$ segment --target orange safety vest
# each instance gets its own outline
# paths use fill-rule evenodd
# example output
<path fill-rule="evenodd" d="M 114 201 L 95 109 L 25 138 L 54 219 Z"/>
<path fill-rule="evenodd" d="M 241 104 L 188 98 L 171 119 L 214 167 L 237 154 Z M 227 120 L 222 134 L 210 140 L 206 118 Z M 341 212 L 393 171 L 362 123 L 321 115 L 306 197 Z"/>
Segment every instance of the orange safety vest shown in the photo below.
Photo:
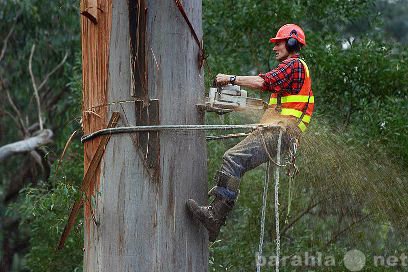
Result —
<path fill-rule="evenodd" d="M 295 95 L 289 93 L 284 91 L 280 93 L 272 93 L 269 102 L 269 106 L 275 106 L 275 108 L 281 115 L 292 116 L 298 118 L 298 126 L 303 133 L 306 130 L 307 126 L 310 122 L 314 107 L 314 98 L 313 93 L 311 87 L 311 80 L 308 67 L 305 62 L 301 59 L 299 59 L 303 65 L 305 70 L 305 79 L 302 87 L 299 93 Z"/>

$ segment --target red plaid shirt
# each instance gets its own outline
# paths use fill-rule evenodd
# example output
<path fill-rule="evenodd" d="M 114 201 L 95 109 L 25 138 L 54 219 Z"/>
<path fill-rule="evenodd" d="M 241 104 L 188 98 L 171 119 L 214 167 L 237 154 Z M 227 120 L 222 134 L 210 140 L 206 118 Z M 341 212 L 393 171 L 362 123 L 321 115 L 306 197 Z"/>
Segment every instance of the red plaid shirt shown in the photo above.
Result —
<path fill-rule="evenodd" d="M 299 93 L 303 85 L 305 78 L 305 71 L 303 66 L 299 59 L 299 55 L 295 53 L 295 55 L 281 62 L 278 67 L 265 74 L 260 74 L 258 75 L 264 79 L 263 91 L 269 91 L 277 93 L 283 91 L 287 92 L 291 94 L 295 94 Z"/>

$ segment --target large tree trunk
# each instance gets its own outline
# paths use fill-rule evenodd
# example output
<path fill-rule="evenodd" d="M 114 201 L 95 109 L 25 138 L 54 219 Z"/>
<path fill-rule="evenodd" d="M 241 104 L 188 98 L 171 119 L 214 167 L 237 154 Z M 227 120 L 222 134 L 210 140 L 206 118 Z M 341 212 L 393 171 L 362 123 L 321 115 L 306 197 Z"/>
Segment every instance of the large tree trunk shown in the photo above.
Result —
<path fill-rule="evenodd" d="M 208 237 L 205 229 L 191 219 L 185 207 L 186 200 L 192 197 L 204 203 L 207 197 L 207 160 L 205 135 L 201 132 L 162 132 L 158 133 L 126 134 L 113 135 L 108 144 L 99 170 L 89 192 L 85 207 L 85 254 L 84 263 L 85 271 L 207 271 L 208 261 Z M 122 115 L 119 125 L 166 124 L 203 124 L 203 118 L 194 106 L 204 100 L 203 74 L 198 65 L 197 57 L 199 49 L 174 1 L 151 0 L 125 1 L 98 1 L 97 15 L 88 14 L 81 19 L 82 23 L 84 112 L 83 117 L 85 134 L 105 126 L 112 112 L 119 111 Z M 184 7 L 199 37 L 202 37 L 201 16 L 201 0 L 184 1 Z M 85 168 L 87 168 L 100 139 L 95 139 L 85 144 Z M 129 101 L 96 108 L 90 108 L 116 101 Z M 83 1 L 88 3 L 97 1 Z"/>

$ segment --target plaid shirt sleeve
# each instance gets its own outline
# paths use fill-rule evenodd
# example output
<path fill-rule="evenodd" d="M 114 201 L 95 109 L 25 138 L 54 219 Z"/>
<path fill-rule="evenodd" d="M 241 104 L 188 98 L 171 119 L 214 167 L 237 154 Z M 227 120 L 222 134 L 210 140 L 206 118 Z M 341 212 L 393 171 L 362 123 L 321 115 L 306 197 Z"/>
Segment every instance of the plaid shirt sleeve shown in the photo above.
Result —
<path fill-rule="evenodd" d="M 289 58 L 280 63 L 278 67 L 265 74 L 260 74 L 258 75 L 264 79 L 263 91 L 269 91 L 278 93 L 283 91 L 288 93 L 295 94 L 299 93 L 303 85 L 305 77 L 305 72 L 304 68 L 302 64 L 298 58 Z"/>

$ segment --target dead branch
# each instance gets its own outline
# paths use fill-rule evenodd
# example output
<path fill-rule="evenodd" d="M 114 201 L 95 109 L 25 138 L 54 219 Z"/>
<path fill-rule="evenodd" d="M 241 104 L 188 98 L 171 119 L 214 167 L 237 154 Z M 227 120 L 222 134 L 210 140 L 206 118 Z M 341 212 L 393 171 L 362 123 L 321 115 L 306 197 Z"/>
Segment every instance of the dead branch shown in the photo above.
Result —
<path fill-rule="evenodd" d="M 31 125 L 27 128 L 28 132 L 31 134 L 36 131 L 39 130 L 39 123 L 35 122 L 37 123 L 35 123 Z"/>
<path fill-rule="evenodd" d="M 66 52 L 64 57 L 60 63 L 55 66 L 53 70 L 46 75 L 41 83 L 38 87 L 38 91 L 41 90 L 49 79 L 50 76 L 55 73 L 58 69 L 62 67 L 62 66 L 66 61 L 68 56 L 68 52 Z"/>
<path fill-rule="evenodd" d="M 334 234 L 333 235 L 331 239 L 326 243 L 324 248 L 326 248 L 331 244 L 338 240 L 339 237 L 344 233 L 360 223 L 361 223 L 367 219 L 369 219 L 369 217 L 373 214 L 367 214 L 367 215 L 363 217 L 358 220 L 354 221 L 349 225 L 342 230 Z"/>
<path fill-rule="evenodd" d="M 46 108 L 48 109 L 52 107 L 55 107 L 63 96 L 66 94 L 69 89 L 70 88 L 64 87 L 62 90 L 56 93 L 53 92 L 53 96 L 50 95 L 50 97 L 42 101 L 45 101 Z"/>
<path fill-rule="evenodd" d="M 42 163 L 42 158 L 40 154 L 35 150 L 30 151 L 30 153 L 31 156 L 39 167 L 40 167 L 41 171 L 44 172 L 44 167 Z"/>
<path fill-rule="evenodd" d="M 55 171 L 55 175 L 56 177 L 61 163 L 65 155 L 68 148 L 74 137 L 78 131 L 78 129 L 74 131 L 70 136 L 67 141 L 65 145 L 62 153 L 58 161 L 58 163 Z"/>
<path fill-rule="evenodd" d="M 32 59 L 34 54 L 35 48 L 35 44 L 33 44 L 30 55 L 29 60 L 29 71 L 34 91 L 34 95 L 36 99 L 37 106 L 38 112 L 38 117 L 40 128 L 40 130 L 43 130 L 43 122 L 42 117 L 41 104 L 37 86 L 34 75 L 32 69 Z"/>
<path fill-rule="evenodd" d="M 312 204 L 313 202 L 311 201 L 307 208 L 300 213 L 290 222 L 286 225 L 284 227 L 281 231 L 281 235 L 283 235 L 298 221 L 305 215 L 307 214 L 314 208 L 318 205 L 322 203 L 322 202 L 326 200 L 327 199 L 323 199 L 313 204 Z"/>
<path fill-rule="evenodd" d="M 11 28 L 7 35 L 3 41 L 3 44 L 2 49 L 0 55 L 0 63 L 4 57 L 7 47 L 7 44 L 10 37 L 14 31 L 16 23 L 16 21 Z"/>
<path fill-rule="evenodd" d="M 24 124 L 24 122 L 20 112 L 16 106 L 13 100 L 12 99 L 10 94 L 8 90 L 6 90 L 6 94 L 10 105 L 14 111 L 17 117 L 16 120 L 18 120 L 18 124 L 19 124 L 21 130 L 26 137 L 28 134 L 28 132 Z"/>
<path fill-rule="evenodd" d="M 33 151 L 34 150 L 38 147 L 45 144 L 52 142 L 51 137 L 52 139 L 53 133 L 51 130 L 47 129 L 42 131 L 38 135 L 24 140 L 13 143 L 0 147 L 0 162 L 4 160 L 13 155 L 20 153 Z"/>
<path fill-rule="evenodd" d="M 20 126 L 20 122 L 19 121 L 12 113 L 2 109 L 0 109 L 0 113 L 1 112 L 7 115 L 14 121 L 17 126 Z M 24 134 L 21 136 L 24 137 Z"/>
<path fill-rule="evenodd" d="M 38 112 L 38 117 L 40 128 L 40 130 L 43 130 L 43 120 L 42 116 L 41 103 L 40 99 L 39 92 L 45 85 L 49 79 L 51 75 L 52 75 L 60 68 L 61 68 L 66 61 L 68 56 L 68 52 L 67 51 L 65 55 L 61 62 L 54 67 L 44 78 L 40 85 L 37 85 L 35 77 L 32 68 L 32 59 L 34 54 L 35 48 L 35 44 L 33 44 L 30 55 L 29 60 L 29 71 L 34 91 L 34 95 L 36 100 Z"/>
<path fill-rule="evenodd" d="M 3 44 L 2 49 L 0 55 L 0 62 L 1 62 L 5 54 L 7 47 L 8 41 L 14 31 L 16 24 L 18 19 L 22 13 L 22 10 L 21 10 L 19 11 L 18 11 L 14 19 L 14 22 L 8 33 L 3 41 Z"/>

